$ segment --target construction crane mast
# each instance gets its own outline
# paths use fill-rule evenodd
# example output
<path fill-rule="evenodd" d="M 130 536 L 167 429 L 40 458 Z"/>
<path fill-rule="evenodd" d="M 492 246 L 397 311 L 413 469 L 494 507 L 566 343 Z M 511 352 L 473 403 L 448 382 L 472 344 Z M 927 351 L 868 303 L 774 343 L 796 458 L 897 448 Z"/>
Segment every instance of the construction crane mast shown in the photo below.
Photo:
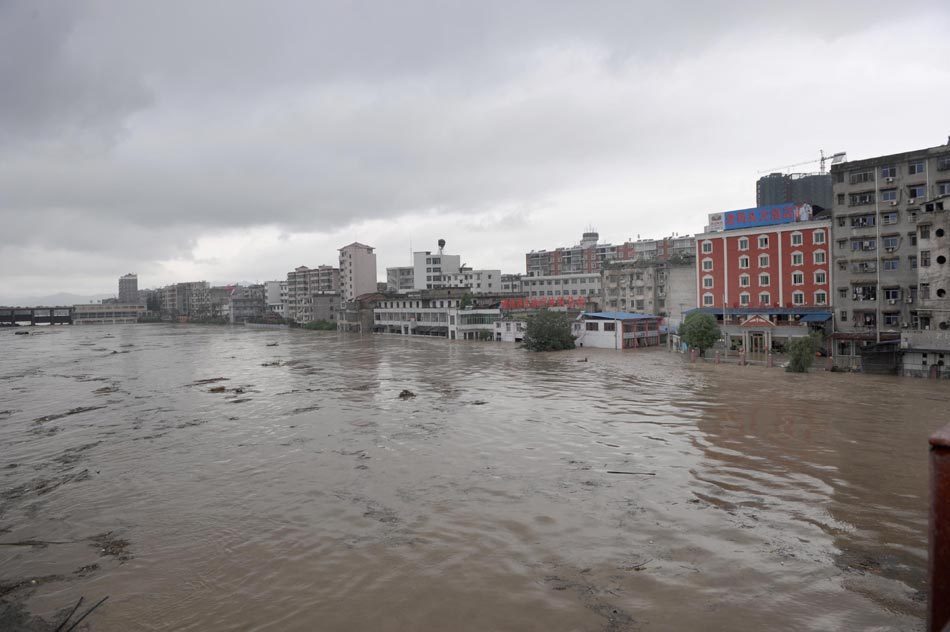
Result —
<path fill-rule="evenodd" d="M 832 164 L 837 164 L 846 160 L 846 152 L 839 152 L 835 153 L 830 156 L 826 156 L 823 150 L 820 150 L 820 159 L 814 160 L 806 161 L 759 171 L 757 173 L 761 174 L 766 173 L 771 173 L 783 171 L 811 164 L 820 163 L 820 173 L 825 174 L 825 162 L 830 160 Z"/>

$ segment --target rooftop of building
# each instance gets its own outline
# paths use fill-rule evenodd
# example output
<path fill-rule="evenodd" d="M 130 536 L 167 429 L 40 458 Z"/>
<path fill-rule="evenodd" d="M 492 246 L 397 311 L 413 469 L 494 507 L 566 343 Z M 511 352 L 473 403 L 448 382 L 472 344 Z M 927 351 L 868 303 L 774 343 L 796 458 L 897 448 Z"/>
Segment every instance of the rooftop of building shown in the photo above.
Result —
<path fill-rule="evenodd" d="M 940 156 L 946 154 L 950 155 L 950 138 L 948 138 L 948 143 L 943 145 L 891 154 L 859 160 L 853 160 L 831 165 L 831 172 L 836 173 L 842 171 L 849 171 L 857 168 L 877 166 L 895 162 L 900 162 L 917 158 L 926 158 Z"/>
<path fill-rule="evenodd" d="M 358 242 L 352 242 L 352 243 L 338 249 L 341 251 L 346 249 L 355 247 L 365 249 L 371 251 L 375 248 Z"/>

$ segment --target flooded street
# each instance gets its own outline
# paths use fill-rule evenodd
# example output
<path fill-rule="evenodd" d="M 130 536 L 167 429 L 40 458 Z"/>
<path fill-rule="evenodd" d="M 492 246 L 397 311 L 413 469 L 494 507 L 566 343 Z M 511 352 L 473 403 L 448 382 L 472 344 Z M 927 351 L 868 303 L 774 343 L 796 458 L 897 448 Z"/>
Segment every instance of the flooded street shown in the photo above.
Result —
<path fill-rule="evenodd" d="M 660 351 L 529 354 L 514 345 L 201 326 L 141 325 L 103 328 L 61 327 L 27 337 L 0 330 L 0 543 L 27 543 L 0 546 L 0 596 L 54 622 L 83 595 L 88 606 L 108 594 L 109 600 L 88 618 L 92 630 L 764 630 L 922 630 L 926 599 L 927 435 L 947 421 L 946 385 L 922 380 L 842 374 L 797 375 L 755 367 L 686 365 L 682 357 Z"/>

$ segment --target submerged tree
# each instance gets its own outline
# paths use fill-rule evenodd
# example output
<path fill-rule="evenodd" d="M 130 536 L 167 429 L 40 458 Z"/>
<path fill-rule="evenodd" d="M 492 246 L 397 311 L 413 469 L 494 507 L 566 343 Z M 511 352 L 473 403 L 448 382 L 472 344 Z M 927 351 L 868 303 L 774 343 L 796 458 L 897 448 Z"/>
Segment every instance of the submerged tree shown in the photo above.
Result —
<path fill-rule="evenodd" d="M 571 333 L 571 322 L 564 313 L 544 310 L 528 318 L 526 331 L 523 341 L 523 347 L 531 351 L 552 351 L 573 349 L 575 337 Z"/>
<path fill-rule="evenodd" d="M 702 312 L 694 311 L 685 318 L 680 328 L 681 340 L 691 347 L 699 350 L 701 356 L 721 338 L 721 333 L 714 316 Z"/>
<path fill-rule="evenodd" d="M 789 363 L 785 370 L 789 372 L 807 372 L 813 362 L 816 353 L 820 345 L 820 339 L 818 335 L 813 334 L 806 336 L 795 338 L 787 345 L 787 349 L 789 356 Z"/>

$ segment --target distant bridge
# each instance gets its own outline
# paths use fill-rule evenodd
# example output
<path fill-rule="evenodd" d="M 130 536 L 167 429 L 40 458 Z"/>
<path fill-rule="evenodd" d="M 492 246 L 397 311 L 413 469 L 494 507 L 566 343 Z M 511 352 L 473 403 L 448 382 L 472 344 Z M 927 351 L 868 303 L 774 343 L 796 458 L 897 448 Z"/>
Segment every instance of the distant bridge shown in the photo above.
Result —
<path fill-rule="evenodd" d="M 0 307 L 0 327 L 11 327 L 25 325 L 57 325 L 73 323 L 73 307 L 67 306 L 38 306 L 36 307 Z"/>

